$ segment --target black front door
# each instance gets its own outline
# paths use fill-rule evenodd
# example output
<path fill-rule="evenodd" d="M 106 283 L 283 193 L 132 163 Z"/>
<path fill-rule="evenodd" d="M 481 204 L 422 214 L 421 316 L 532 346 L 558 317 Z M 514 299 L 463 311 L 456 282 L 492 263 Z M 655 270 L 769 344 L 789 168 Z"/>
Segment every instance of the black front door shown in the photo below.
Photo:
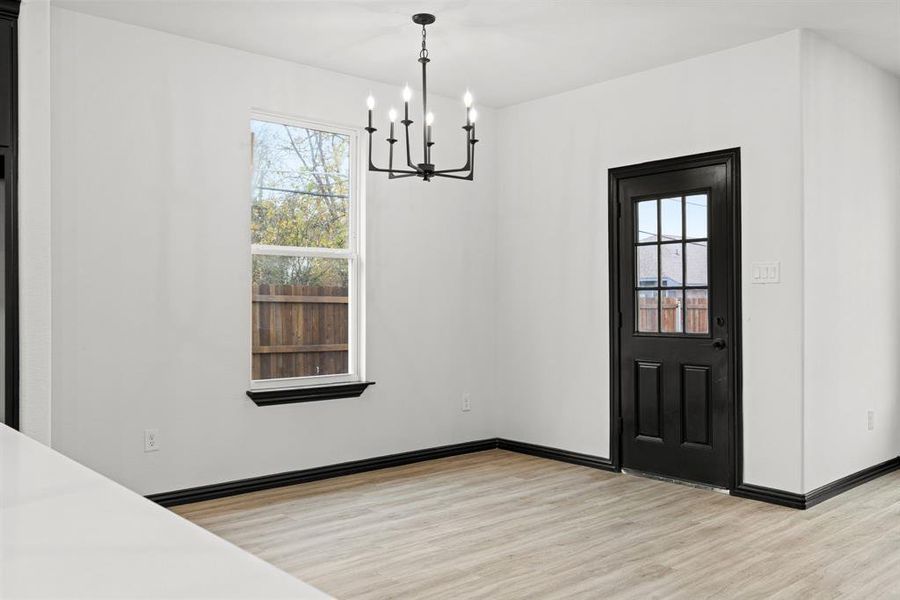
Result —
<path fill-rule="evenodd" d="M 735 322 L 736 214 L 734 161 L 716 159 L 704 155 L 612 170 L 612 199 L 616 216 L 613 254 L 616 291 L 614 296 L 619 322 L 617 360 L 620 424 L 620 461 L 622 467 L 723 487 L 732 486 L 734 421 Z"/>

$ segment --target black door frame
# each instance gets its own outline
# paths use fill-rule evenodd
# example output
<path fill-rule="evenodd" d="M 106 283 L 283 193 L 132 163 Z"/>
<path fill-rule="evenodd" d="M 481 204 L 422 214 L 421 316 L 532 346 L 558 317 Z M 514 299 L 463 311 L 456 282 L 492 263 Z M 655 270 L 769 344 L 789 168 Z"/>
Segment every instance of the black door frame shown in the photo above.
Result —
<path fill-rule="evenodd" d="M 731 490 L 743 484 L 742 385 L 741 288 L 740 147 L 609 169 L 608 225 L 609 243 L 610 409 L 610 460 L 617 471 L 622 469 L 622 428 L 620 386 L 621 309 L 619 303 L 619 220 L 621 208 L 617 200 L 620 181 L 632 177 L 657 174 L 694 167 L 726 165 L 726 202 L 731 205 L 730 240 L 733 259 L 732 274 L 728 286 L 727 319 L 730 324 L 729 365 L 731 383 L 730 390 L 733 407 L 732 418 L 729 424 L 731 472 L 729 478 Z"/>
<path fill-rule="evenodd" d="M 0 159 L 3 171 L 2 176 L 5 189 L 2 220 L 4 229 L 3 259 L 4 283 L 3 297 L 5 318 L 3 323 L 4 347 L 3 359 L 5 412 L 2 422 L 15 429 L 20 429 L 20 363 L 19 286 L 18 217 L 18 63 L 17 55 L 18 47 L 17 22 L 21 0 L 0 0 L 0 26 L 12 28 L 11 48 L 3 48 L 0 54 L 0 60 L 9 61 L 10 89 L 3 89 L 0 93 L 9 93 L 8 111 L 4 110 L 0 117 L 9 123 L 9 139 L 0 140 Z"/>

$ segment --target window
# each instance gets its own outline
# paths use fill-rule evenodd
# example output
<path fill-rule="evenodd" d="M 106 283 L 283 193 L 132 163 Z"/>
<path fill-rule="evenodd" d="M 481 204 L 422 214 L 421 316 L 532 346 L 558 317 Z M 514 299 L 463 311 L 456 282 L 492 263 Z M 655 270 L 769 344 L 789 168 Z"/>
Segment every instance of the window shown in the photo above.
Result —
<path fill-rule="evenodd" d="M 351 130 L 263 117 L 251 120 L 252 157 L 251 226 L 252 282 L 252 390 L 268 390 L 360 381 L 359 282 L 360 266 L 358 224 L 359 203 L 357 187 L 356 134 Z"/>
<path fill-rule="evenodd" d="M 640 333 L 707 335 L 709 331 L 708 246 L 708 198 L 705 193 L 638 201 L 635 206 L 637 226 L 635 234 L 636 293 L 636 331 Z"/>

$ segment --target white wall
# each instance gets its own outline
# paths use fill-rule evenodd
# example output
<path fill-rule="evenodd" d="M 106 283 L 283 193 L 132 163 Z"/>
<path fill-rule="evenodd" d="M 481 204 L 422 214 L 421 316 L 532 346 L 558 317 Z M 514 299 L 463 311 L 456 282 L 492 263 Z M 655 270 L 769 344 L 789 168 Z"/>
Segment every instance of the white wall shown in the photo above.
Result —
<path fill-rule="evenodd" d="M 900 264 L 900 84 L 900 80 L 811 33 L 803 34 L 804 173 L 805 306 L 805 488 L 806 492 L 849 474 L 900 455 Z M 875 410 L 875 430 L 867 429 L 867 410 Z"/>
<path fill-rule="evenodd" d="M 18 28 L 19 44 L 19 161 L 20 351 L 20 429 L 45 444 L 50 444 L 51 416 L 51 325 L 50 149 L 51 145 L 50 100 L 50 6 L 45 0 L 25 0 L 21 6 Z"/>
<path fill-rule="evenodd" d="M 360 398 L 260 408 L 244 397 L 250 379 L 249 240 L 249 121 L 252 108 L 352 125 L 365 125 L 365 96 L 372 89 L 386 115 L 388 98 L 399 104 L 400 89 L 55 8 L 52 12 L 52 221 L 53 447 L 144 494 L 484 438 L 493 435 L 485 406 L 494 393 L 494 184 L 492 111 L 482 110 L 479 174 L 476 182 L 368 179 L 367 237 L 368 378 L 378 382 Z M 461 102 L 435 98 L 437 159 L 462 162 Z M 149 426 L 160 429 L 161 451 L 143 453 L 143 430 Z M 462 392 L 472 393 L 473 411 L 461 412 Z"/>
<path fill-rule="evenodd" d="M 652 160 L 740 146 L 742 167 L 742 216 L 745 481 L 797 492 L 802 489 L 802 173 L 799 60 L 800 32 L 792 32 L 762 41 L 509 108 L 500 113 L 500 175 L 504 192 L 499 198 L 497 249 L 498 275 L 498 403 L 495 421 L 500 436 L 609 457 L 607 169 Z M 781 285 L 750 286 L 749 271 L 752 261 L 781 260 Z"/>

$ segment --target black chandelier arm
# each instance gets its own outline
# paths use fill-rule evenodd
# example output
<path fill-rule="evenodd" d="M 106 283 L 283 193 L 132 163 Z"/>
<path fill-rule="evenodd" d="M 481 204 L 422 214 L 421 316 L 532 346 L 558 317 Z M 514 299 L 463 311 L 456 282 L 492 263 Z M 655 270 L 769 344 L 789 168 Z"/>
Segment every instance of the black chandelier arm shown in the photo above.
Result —
<path fill-rule="evenodd" d="M 466 130 L 466 151 L 467 159 L 465 165 L 461 168 L 438 170 L 434 174 L 456 173 L 470 170 L 474 170 L 474 146 L 478 140 L 474 139 L 472 132 L 474 128 L 470 125 L 467 125 L 462 128 Z"/>
<path fill-rule="evenodd" d="M 397 174 L 420 175 L 419 171 L 414 171 L 394 169 L 388 169 L 375 167 L 375 166 L 370 164 L 369 171 L 374 172 L 380 172 L 387 173 L 390 175 Z"/>
<path fill-rule="evenodd" d="M 375 166 L 370 162 L 369 168 L 368 170 L 372 172 L 381 172 L 391 174 L 401 174 L 418 175 L 421 173 L 419 171 L 415 171 L 395 169 L 391 169 L 379 168 Z"/>
<path fill-rule="evenodd" d="M 389 138 L 386 140 L 389 144 L 389 163 L 388 165 L 389 179 L 403 178 L 417 175 L 419 174 L 418 170 L 409 171 L 407 170 L 393 168 L 393 158 L 394 144 L 398 141 L 393 138 Z"/>
<path fill-rule="evenodd" d="M 474 180 L 474 143 L 471 147 L 472 153 L 471 160 L 471 164 L 465 169 L 447 170 L 435 171 L 434 176 L 454 179 L 469 180 Z M 467 175 L 454 175 L 450 173 L 465 171 L 468 170 Z"/>
<path fill-rule="evenodd" d="M 464 176 L 457 176 L 445 174 L 438 174 L 438 176 L 450 178 L 462 179 L 467 180 L 474 180 L 475 166 L 474 168 L 475 160 L 475 144 L 479 141 L 474 138 L 474 129 L 472 133 L 471 132 L 472 137 L 470 140 L 470 152 L 471 168 L 468 174 Z"/>
<path fill-rule="evenodd" d="M 466 166 L 461 168 L 449 169 L 438 170 L 434 171 L 434 175 L 438 175 L 450 173 L 456 173 L 463 172 L 471 170 L 471 164 L 467 162 Z"/>
<path fill-rule="evenodd" d="M 470 172 L 469 174 L 465 175 L 455 175 L 449 174 L 445 172 L 435 172 L 432 177 L 438 177 L 454 179 L 465 180 L 473 180 L 474 172 Z"/>
<path fill-rule="evenodd" d="M 373 162 L 372 157 L 372 151 L 373 147 L 372 142 L 372 137 L 373 133 L 378 129 L 371 127 L 371 117 L 370 119 L 370 126 L 365 128 L 368 134 L 368 166 L 370 171 L 377 170 Z"/>
<path fill-rule="evenodd" d="M 372 159 L 372 152 L 373 148 L 372 141 L 372 134 L 378 129 L 367 126 L 366 130 L 369 138 L 368 143 L 368 170 L 372 172 L 383 172 L 388 173 L 390 178 L 394 178 L 394 173 L 409 174 L 404 176 L 418 175 L 419 174 L 418 170 L 408 171 L 407 170 L 393 169 L 392 164 L 392 158 L 389 159 L 389 168 L 387 169 L 376 167 Z M 393 152 L 393 144 L 391 144 L 391 156 Z"/>
<path fill-rule="evenodd" d="M 436 174 L 445 173 L 450 173 L 466 171 L 470 169 L 472 164 L 472 153 L 473 145 L 471 139 L 471 126 L 466 125 L 462 128 L 466 130 L 466 162 L 464 166 L 460 168 L 439 170 L 435 171 Z"/>
<path fill-rule="evenodd" d="M 455 179 L 466 180 L 470 181 L 474 179 L 474 144 L 472 147 L 472 164 L 468 174 L 464 175 L 452 175 L 447 171 L 443 171 L 435 172 L 434 176 Z"/>
<path fill-rule="evenodd" d="M 413 163 L 411 159 L 411 150 L 409 136 L 409 126 L 414 122 L 406 118 L 402 123 L 404 126 L 405 132 L 405 136 L 406 156 L 407 166 L 419 172 L 418 166 Z"/>

